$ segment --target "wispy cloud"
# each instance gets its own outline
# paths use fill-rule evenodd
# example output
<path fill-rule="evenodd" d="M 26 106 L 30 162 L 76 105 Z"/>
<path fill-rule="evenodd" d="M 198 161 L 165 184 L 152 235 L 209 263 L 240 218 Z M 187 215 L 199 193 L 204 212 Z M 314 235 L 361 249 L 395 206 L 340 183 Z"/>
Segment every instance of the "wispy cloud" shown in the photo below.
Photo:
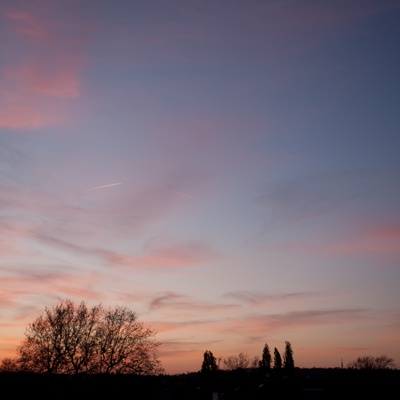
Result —
<path fill-rule="evenodd" d="M 163 341 L 160 353 L 160 356 L 164 358 L 170 357 L 175 359 L 176 352 L 182 356 L 192 356 L 203 352 L 205 351 L 201 349 L 206 349 L 212 347 L 216 347 L 222 340 L 209 340 L 199 341 L 194 338 L 184 338 L 174 337 L 176 338 L 166 339 Z M 198 358 L 201 360 L 201 357 Z"/>
<path fill-rule="evenodd" d="M 115 249 L 115 242 L 120 233 L 135 241 L 139 232 L 146 231 L 147 227 L 163 220 L 166 216 L 178 212 L 181 199 L 176 193 L 162 192 L 156 189 L 139 184 L 119 185 L 118 190 L 92 191 L 76 188 L 76 183 L 67 183 L 60 181 L 57 172 L 41 170 L 28 155 L 16 152 L 9 148 L 0 145 L 0 200 L 3 210 L 8 210 L 0 218 L 3 240 L 0 244 L 10 255 L 13 248 L 15 254 L 29 239 L 32 246 L 32 239 L 38 244 L 50 246 L 77 256 L 93 257 L 109 265 L 144 268 L 180 267 L 200 264 L 216 258 L 218 253 L 208 243 L 194 239 L 184 242 L 168 240 L 167 236 L 136 245 L 133 253 Z M 116 194 L 112 197 L 103 197 L 108 193 Z"/>
<path fill-rule="evenodd" d="M 276 294 L 266 293 L 254 291 L 248 291 L 242 290 L 240 291 L 235 291 L 229 292 L 224 294 L 224 297 L 235 299 L 243 302 L 256 305 L 263 304 L 270 302 L 279 302 L 287 300 L 291 300 L 306 299 L 314 298 L 322 294 L 318 292 L 302 292 L 284 293 Z"/>
<path fill-rule="evenodd" d="M 326 242 L 304 242 L 300 239 L 293 242 L 288 241 L 274 247 L 301 254 L 319 256 L 346 255 L 357 254 L 363 257 L 369 257 L 374 254 L 376 255 L 396 257 L 400 254 L 400 228 L 397 221 L 389 222 L 385 221 L 385 217 L 380 220 L 376 221 L 376 217 L 370 216 L 370 221 L 365 221 L 360 218 L 353 217 L 351 221 L 342 221 L 341 226 L 345 234 L 337 236 Z"/>
<path fill-rule="evenodd" d="M 29 298 L 33 296 L 42 295 L 56 299 L 59 297 L 69 297 L 83 299 L 97 300 L 101 298 L 101 293 L 94 289 L 93 285 L 101 281 L 102 277 L 99 272 L 95 275 L 78 269 L 74 269 L 67 265 L 57 265 L 47 266 L 40 265 L 33 269 L 31 265 L 23 268 L 16 267 L 12 268 L 1 267 L 1 273 L 0 282 L 4 291 L 1 304 L 3 307 L 12 302 L 14 305 L 23 303 Z"/>
<path fill-rule="evenodd" d="M 179 244 L 169 247 L 158 247 L 147 249 L 143 252 L 139 250 L 133 254 L 126 254 L 113 250 L 107 249 L 107 246 L 100 247 L 80 245 L 74 241 L 68 241 L 51 236 L 41 232 L 38 229 L 32 232 L 32 237 L 38 241 L 53 247 L 55 246 L 61 249 L 79 256 L 85 256 L 97 260 L 101 260 L 105 266 L 120 267 L 132 269 L 146 269 L 153 268 L 158 269 L 179 268 L 200 265 L 215 256 L 213 251 L 209 246 L 198 243 L 187 243 Z"/>
<path fill-rule="evenodd" d="M 370 223 L 361 223 L 359 227 L 359 234 L 346 242 L 342 242 L 338 241 L 325 247 L 326 253 L 347 254 L 362 254 L 367 255 L 372 253 L 383 254 L 400 254 L 400 226 L 397 222 L 393 223 L 387 223 L 379 222 L 374 226 Z"/>
<path fill-rule="evenodd" d="M 339 207 L 344 203 L 366 194 L 359 191 L 360 185 L 360 181 L 370 182 L 371 177 L 366 174 L 360 172 L 351 174 L 348 170 L 342 174 L 328 175 L 319 175 L 282 180 L 275 184 L 271 184 L 266 187 L 263 193 L 256 199 L 256 203 L 265 207 L 268 211 L 265 224 L 265 229 L 268 230 L 298 222 L 331 212 Z M 357 185 L 353 184 L 357 181 Z M 366 190 L 365 187 L 361 190 Z"/>
<path fill-rule="evenodd" d="M 330 235 L 339 229 L 342 237 L 349 241 L 349 236 L 354 237 L 358 235 L 356 226 L 365 223 L 366 218 L 365 209 L 370 208 L 368 221 L 380 221 L 383 225 L 393 207 L 389 201 L 387 210 L 374 208 L 373 205 L 376 198 L 386 196 L 398 197 L 398 188 L 384 184 L 397 178 L 397 172 L 392 170 L 360 170 L 342 171 L 334 173 L 300 177 L 295 177 L 266 185 L 262 193 L 255 199 L 255 203 L 264 210 L 264 221 L 261 236 L 277 230 L 318 221 L 328 218 L 332 219 L 332 229 L 321 234 L 320 240 L 327 236 L 332 243 L 337 240 Z M 297 247 L 306 250 L 307 243 L 302 243 L 302 238 L 298 238 L 293 248 Z M 359 207 L 354 211 L 355 204 L 362 204 L 364 207 Z M 290 248 L 290 240 L 286 240 L 288 248 Z M 323 243 L 319 242 L 318 246 L 324 247 Z M 308 251 L 313 246 L 308 245 Z"/>
<path fill-rule="evenodd" d="M 234 304 L 220 304 L 214 303 L 207 301 L 197 301 L 193 299 L 188 296 L 172 292 L 165 292 L 155 297 L 150 303 L 150 308 L 153 309 L 165 308 L 174 309 L 181 309 L 192 310 L 193 312 L 204 311 L 218 311 L 235 308 L 238 306 Z"/>
<path fill-rule="evenodd" d="M 275 331 L 277 332 L 289 329 L 309 328 L 326 325 L 334 325 L 340 323 L 360 321 L 364 321 L 369 319 L 368 310 L 359 308 L 350 309 L 322 309 L 295 311 L 285 312 L 287 313 L 249 315 L 226 322 L 226 324 L 220 326 L 221 332 L 241 332 L 242 337 L 246 337 L 260 336 L 265 335 L 265 331 L 271 332 Z"/>

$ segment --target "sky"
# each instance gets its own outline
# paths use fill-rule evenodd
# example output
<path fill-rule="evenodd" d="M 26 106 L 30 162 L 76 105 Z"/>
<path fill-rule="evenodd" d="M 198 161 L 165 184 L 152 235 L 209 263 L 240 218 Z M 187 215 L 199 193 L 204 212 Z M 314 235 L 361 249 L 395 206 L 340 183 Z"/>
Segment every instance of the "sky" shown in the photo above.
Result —
<path fill-rule="evenodd" d="M 107 306 L 124 305 L 137 312 L 138 320 L 156 331 L 160 359 L 168 375 L 199 371 L 206 349 L 221 359 L 241 352 L 260 357 L 265 343 L 283 353 L 286 340 L 293 346 L 295 367 L 338 367 L 364 355 L 388 355 L 400 367 L 400 6 L 399 0 L 0 0 L 0 359 L 14 357 L 27 325 L 46 309 L 65 299 Z"/>

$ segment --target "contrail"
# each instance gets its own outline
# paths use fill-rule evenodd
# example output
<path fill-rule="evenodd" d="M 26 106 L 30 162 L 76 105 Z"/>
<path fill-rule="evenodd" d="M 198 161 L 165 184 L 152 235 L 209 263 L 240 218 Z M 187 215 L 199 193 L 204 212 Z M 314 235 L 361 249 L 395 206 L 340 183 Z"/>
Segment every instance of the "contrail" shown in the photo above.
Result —
<path fill-rule="evenodd" d="M 193 196 L 187 193 L 178 191 L 159 186 L 143 184 L 141 185 L 147 187 L 164 191 L 172 193 L 189 198 L 193 198 Z M 104 185 L 93 187 L 88 188 L 86 191 L 90 191 L 105 188 L 116 186 L 122 184 L 122 182 L 118 182 L 116 183 L 115 183 Z"/>
<path fill-rule="evenodd" d="M 114 186 L 120 185 L 123 183 L 121 182 L 116 182 L 118 183 L 114 183 L 100 186 L 93 187 L 86 189 L 88 191 L 100 189 Z"/>

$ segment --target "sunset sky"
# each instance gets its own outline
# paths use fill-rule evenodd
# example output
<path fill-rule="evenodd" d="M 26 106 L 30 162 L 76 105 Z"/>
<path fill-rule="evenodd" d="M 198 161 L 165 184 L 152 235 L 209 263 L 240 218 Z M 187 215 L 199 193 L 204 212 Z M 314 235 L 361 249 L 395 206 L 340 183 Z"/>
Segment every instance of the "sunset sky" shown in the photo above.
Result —
<path fill-rule="evenodd" d="M 162 364 L 168 374 L 199 371 L 206 349 L 221 358 L 241 352 L 260 357 L 265 343 L 283 353 L 286 339 L 291 342 L 297 367 L 339 367 L 362 355 L 389 355 L 400 368 L 400 4 L 399 0 L 0 0 L 0 358 L 13 357 L 29 322 L 63 298 L 106 306 L 125 305 L 137 312 L 139 320 L 157 331 Z"/>

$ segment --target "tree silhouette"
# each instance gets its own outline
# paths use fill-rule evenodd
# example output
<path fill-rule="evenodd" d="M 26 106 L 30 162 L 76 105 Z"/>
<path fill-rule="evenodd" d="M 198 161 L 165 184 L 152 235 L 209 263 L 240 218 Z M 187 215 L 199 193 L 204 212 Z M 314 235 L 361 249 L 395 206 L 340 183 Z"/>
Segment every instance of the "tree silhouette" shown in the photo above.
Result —
<path fill-rule="evenodd" d="M 201 368 L 201 372 L 204 373 L 210 373 L 216 371 L 218 368 L 217 364 L 216 359 L 211 351 L 206 350 L 203 357 L 204 357 L 203 362 Z"/>
<path fill-rule="evenodd" d="M 294 369 L 294 365 L 293 352 L 290 341 L 286 341 L 285 344 L 285 351 L 283 357 L 283 367 L 286 373 L 290 374 L 293 373 Z"/>
<path fill-rule="evenodd" d="M 260 368 L 267 370 L 270 370 L 271 366 L 271 363 L 272 359 L 269 347 L 267 343 L 264 346 L 262 354 L 262 358 L 260 362 Z"/>
<path fill-rule="evenodd" d="M 229 356 L 223 360 L 223 363 L 226 369 L 229 370 L 242 369 L 250 367 L 252 365 L 252 361 L 249 355 L 245 353 L 242 352 L 237 355 L 233 355 Z"/>
<path fill-rule="evenodd" d="M 282 359 L 280 354 L 277 348 L 275 346 L 274 351 L 274 371 L 275 369 L 278 373 L 282 368 Z"/>
<path fill-rule="evenodd" d="M 0 373 L 9 373 L 18 372 L 20 369 L 17 360 L 10 358 L 5 358 L 1 361 L 0 366 Z"/>
<path fill-rule="evenodd" d="M 394 360 L 386 355 L 382 355 L 378 357 L 368 356 L 362 356 L 353 361 L 349 362 L 348 368 L 355 369 L 390 369 L 395 367 Z"/>
<path fill-rule="evenodd" d="M 155 332 L 146 328 L 138 321 L 135 313 L 127 308 L 119 306 L 113 308 L 105 309 L 100 305 L 89 308 L 83 301 L 78 306 L 68 299 L 60 302 L 51 309 L 46 307 L 44 313 L 40 315 L 28 327 L 25 332 L 25 339 L 17 349 L 19 356 L 18 363 L 22 369 L 33 372 L 67 374 L 90 373 L 119 373 L 158 374 L 163 371 L 160 362 L 157 358 L 157 349 L 160 343 L 154 340 Z"/>

